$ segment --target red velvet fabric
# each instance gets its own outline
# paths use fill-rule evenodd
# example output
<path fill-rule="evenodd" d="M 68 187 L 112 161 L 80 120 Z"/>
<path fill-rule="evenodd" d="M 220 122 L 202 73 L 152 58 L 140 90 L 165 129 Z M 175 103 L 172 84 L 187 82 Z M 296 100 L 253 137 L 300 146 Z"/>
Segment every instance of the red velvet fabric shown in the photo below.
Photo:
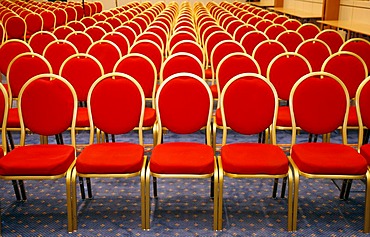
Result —
<path fill-rule="evenodd" d="M 214 172 L 214 155 L 212 147 L 204 144 L 195 143 L 187 142 L 173 142 L 158 145 L 154 147 L 150 160 L 150 168 L 151 172 L 163 174 L 209 174 Z"/>
<path fill-rule="evenodd" d="M 98 64 L 92 59 L 88 57 L 83 57 L 79 56 L 72 58 L 65 64 L 61 73 L 61 76 L 68 80 L 71 83 L 75 90 L 79 101 L 87 101 L 88 92 L 91 86 L 102 74 L 101 70 Z"/>
<path fill-rule="evenodd" d="M 366 42 L 362 41 L 355 41 L 347 43 L 346 43 L 343 48 L 343 50 L 353 52 L 360 56 L 365 62 L 369 72 L 370 70 L 370 44 Z"/>
<path fill-rule="evenodd" d="M 221 103 L 223 103 L 226 122 L 228 127 L 237 132 L 245 135 L 256 134 L 262 132 L 272 124 L 274 112 L 275 98 L 271 89 L 264 80 L 252 77 L 244 77 L 235 81 L 226 88 L 225 94 Z"/>
<path fill-rule="evenodd" d="M 302 172 L 313 174 L 337 174 L 358 175 L 365 174 L 367 170 L 367 162 L 364 157 L 359 154 L 355 149 L 342 144 L 324 143 L 304 143 L 300 144 L 297 144 L 292 147 L 291 157 Z"/>
<path fill-rule="evenodd" d="M 210 34 L 206 41 L 206 46 L 207 54 L 210 60 L 211 54 L 211 53 L 213 49 L 216 45 L 218 43 L 224 40 L 232 40 L 232 37 L 223 30 L 211 35 Z"/>
<path fill-rule="evenodd" d="M 315 41 L 311 42 L 311 41 L 302 45 L 299 49 L 297 53 L 298 53 L 304 56 L 310 63 L 312 67 L 312 72 L 321 71 L 321 67 L 323 63 L 330 55 L 330 53 L 326 46 L 318 41 Z"/>
<path fill-rule="evenodd" d="M 291 116 L 289 107 L 287 106 L 279 106 L 278 111 L 277 123 L 276 121 L 277 126 L 290 127 L 292 126 Z"/>
<path fill-rule="evenodd" d="M 370 128 L 370 88 L 370 83 L 367 83 L 362 89 L 359 101 L 360 110 L 361 114 L 362 121 L 365 126 L 369 128 Z"/>
<path fill-rule="evenodd" d="M 324 71 L 335 75 L 343 81 L 349 93 L 350 98 L 354 98 L 358 87 L 360 84 L 367 76 L 366 71 L 365 73 L 366 68 L 358 58 L 352 55 L 342 54 L 331 58 L 330 59 L 325 66 Z"/>
<path fill-rule="evenodd" d="M 207 68 L 206 70 L 205 68 L 205 79 L 212 79 L 213 75 L 212 70 L 211 68 Z"/>
<path fill-rule="evenodd" d="M 232 53 L 238 52 L 243 53 L 244 51 L 241 45 L 236 43 L 235 41 L 225 41 L 224 43 L 220 44 L 215 44 L 219 46 L 213 50 L 213 58 L 210 59 L 213 66 L 215 72 L 221 60 L 226 56 Z"/>
<path fill-rule="evenodd" d="M 344 91 L 338 82 L 331 78 L 325 77 L 323 79 L 315 77 L 310 77 L 303 81 L 297 88 L 294 94 L 292 105 L 294 110 L 294 114 L 297 126 L 310 133 L 315 134 L 325 134 L 333 131 L 343 124 L 346 107 L 347 106 Z"/>
<path fill-rule="evenodd" d="M 37 53 L 41 55 L 43 54 L 43 51 L 47 45 L 55 39 L 52 35 L 43 33 L 37 33 L 37 35 L 30 38 L 29 44 L 33 50 L 33 52 Z M 45 26 L 45 23 L 44 24 Z"/>
<path fill-rule="evenodd" d="M 20 128 L 20 121 L 18 112 L 18 108 L 10 108 L 8 111 L 8 117 L 7 124 L 7 128 Z"/>
<path fill-rule="evenodd" d="M 219 69 L 217 77 L 217 82 L 221 91 L 229 80 L 238 75 L 244 73 L 259 73 L 258 70 L 258 65 L 250 58 L 245 54 L 234 54 L 223 61 L 222 65 L 219 66 Z"/>
<path fill-rule="evenodd" d="M 66 59 L 70 56 L 76 53 L 78 53 L 71 45 L 66 43 L 58 42 L 59 43 L 54 43 L 47 48 L 46 49 L 43 54 L 45 58 L 49 61 L 52 67 L 53 71 L 53 73 L 58 74 L 61 65 L 64 61 Z M 58 41 L 53 41 L 56 42 Z"/>
<path fill-rule="evenodd" d="M 134 129 L 139 123 L 142 103 L 141 96 L 138 89 L 135 84 L 127 79 L 115 77 L 117 79 L 108 78 L 101 81 L 96 86 L 93 91 L 90 102 L 93 120 L 95 126 L 108 134 L 121 134 L 126 133 Z"/>
<path fill-rule="evenodd" d="M 286 31 L 278 37 L 277 36 L 277 40 L 283 44 L 289 52 L 295 52 L 297 46 L 303 42 L 303 39 L 297 32 L 293 31 Z"/>
<path fill-rule="evenodd" d="M 141 86 L 144 92 L 146 98 L 151 98 L 152 96 L 154 84 L 157 76 L 155 70 L 150 62 L 150 59 L 142 57 L 135 55 L 130 55 L 119 62 L 116 68 L 115 72 L 121 72 L 127 74 L 131 76 L 137 80 Z"/>
<path fill-rule="evenodd" d="M 247 33 L 249 35 L 247 35 L 240 40 L 242 40 L 241 43 L 249 55 L 252 55 L 254 48 L 261 42 L 268 39 L 265 35 L 258 31 L 255 31 Z"/>
<path fill-rule="evenodd" d="M 207 124 L 209 114 L 210 100 L 207 89 L 202 83 L 192 78 L 180 77 L 172 80 L 165 84 L 164 86 L 157 96 L 159 97 L 158 102 L 158 108 L 163 128 L 166 127 L 173 132 L 183 134 L 192 133 L 199 130 Z"/>
<path fill-rule="evenodd" d="M 17 147 L 2 158 L 0 158 L 0 175 L 8 176 L 15 175 L 57 175 L 65 173 L 75 158 L 75 151 L 72 146 L 64 145 L 55 145 L 51 144 L 49 145 L 33 145 Z"/>
<path fill-rule="evenodd" d="M 199 62 L 195 60 L 191 57 L 187 55 L 178 55 L 170 59 L 165 61 L 162 68 L 163 72 L 163 80 L 165 80 L 172 75 L 176 74 L 177 73 L 186 72 L 191 73 L 200 77 L 203 78 L 203 69 L 202 65 L 198 63 Z"/>
<path fill-rule="evenodd" d="M 145 127 L 149 127 L 153 126 L 156 120 L 156 113 L 155 109 L 147 107 L 146 107 L 144 111 L 144 115 L 143 126 Z"/>
<path fill-rule="evenodd" d="M 212 94 L 213 98 L 218 98 L 218 94 L 217 85 L 211 85 L 210 87 Z"/>
<path fill-rule="evenodd" d="M 299 80 L 303 76 L 310 72 L 308 64 L 301 58 L 293 55 L 286 56 L 280 57 L 271 65 L 268 77 L 273 84 L 278 93 L 278 97 L 283 100 L 289 100 L 290 92 L 295 82 Z"/>
<path fill-rule="evenodd" d="M 109 73 L 113 72 L 113 68 L 115 64 L 119 59 L 120 57 L 120 53 L 119 49 L 118 49 L 111 44 L 105 42 L 103 43 L 93 44 L 92 46 L 87 53 L 95 57 L 99 60 L 102 65 L 104 69 L 104 73 Z"/>
<path fill-rule="evenodd" d="M 348 119 L 347 124 L 349 126 L 355 126 L 357 127 L 359 125 L 358 120 L 356 109 L 356 107 L 354 106 L 350 106 L 349 111 Z"/>
<path fill-rule="evenodd" d="M 257 61 L 259 65 L 261 70 L 261 75 L 266 76 L 267 67 L 274 57 L 280 54 L 285 52 L 285 49 L 279 44 L 275 42 L 267 42 L 269 43 L 264 43 L 254 50 L 254 52 L 253 56 Z"/>
<path fill-rule="evenodd" d="M 77 111 L 76 126 L 77 127 L 88 127 L 90 126 L 88 114 L 88 109 L 85 107 L 79 107 Z"/>
<path fill-rule="evenodd" d="M 15 42 L 9 41 L 4 43 L 3 43 L 0 48 L 0 59 L 1 57 L 0 66 L 0 72 L 4 75 L 8 74 L 7 73 L 7 69 L 11 61 L 18 55 L 25 52 L 31 52 L 31 51 L 30 47 L 27 47 L 27 44 L 23 42 L 21 43 L 17 41 Z"/>
<path fill-rule="evenodd" d="M 99 144 L 95 144 L 87 146 L 80 154 L 77 159 L 76 166 L 77 172 L 87 174 L 116 174 L 131 173 L 140 171 L 143 163 L 144 150 L 143 146 L 137 144 L 125 143 L 103 143 Z"/>
<path fill-rule="evenodd" d="M 280 147 L 269 144 L 247 143 L 236 143 L 226 145 L 221 148 L 221 158 L 223 167 L 225 172 L 239 174 L 270 174 L 268 175 L 286 174 L 288 171 L 288 160 L 284 152 Z"/>
<path fill-rule="evenodd" d="M 366 159 L 368 166 L 370 165 L 370 144 L 365 144 L 361 146 L 360 150 L 360 154 Z"/>
<path fill-rule="evenodd" d="M 80 31 L 77 31 L 67 37 L 69 38 L 65 38 L 74 45 L 75 45 L 78 50 L 79 53 L 86 53 L 86 52 L 88 48 L 93 42 L 91 38 L 88 34 Z"/>
<path fill-rule="evenodd" d="M 150 42 L 142 41 L 132 46 L 130 53 L 139 53 L 144 55 L 151 59 L 155 66 L 158 74 L 160 71 L 160 70 L 162 63 L 162 53 L 160 49 L 161 48 L 156 47 L 156 45 L 154 42 Z"/>
<path fill-rule="evenodd" d="M 42 135 L 48 136 L 61 133 L 67 130 L 71 125 L 73 116 L 74 102 L 71 91 L 64 82 L 57 80 L 50 80 L 38 79 L 29 84 L 23 93 L 21 100 L 21 108 L 24 123 L 26 128 L 30 129 L 33 132 Z"/>
<path fill-rule="evenodd" d="M 309 24 L 303 24 L 298 30 L 297 28 L 297 32 L 301 34 L 305 40 L 315 38 L 315 37 L 320 31 L 320 29 L 319 28 Z"/>
<path fill-rule="evenodd" d="M 333 53 L 334 53 L 338 52 L 340 47 L 341 47 L 344 42 L 344 41 L 341 35 L 336 31 L 324 31 L 316 37 L 321 40 L 322 40 L 326 43 L 327 43 Z"/>
<path fill-rule="evenodd" d="M 204 58 L 204 53 L 202 49 L 198 43 L 190 41 L 191 42 L 187 41 L 188 42 L 182 42 L 181 44 L 177 44 L 172 50 L 172 53 L 185 52 L 189 53 L 195 56 L 196 57 L 203 63 L 205 59 Z M 205 74 L 206 72 L 206 78 L 208 79 L 213 78 L 210 76 L 207 77 L 208 74 L 209 75 L 210 71 L 206 69 Z"/>

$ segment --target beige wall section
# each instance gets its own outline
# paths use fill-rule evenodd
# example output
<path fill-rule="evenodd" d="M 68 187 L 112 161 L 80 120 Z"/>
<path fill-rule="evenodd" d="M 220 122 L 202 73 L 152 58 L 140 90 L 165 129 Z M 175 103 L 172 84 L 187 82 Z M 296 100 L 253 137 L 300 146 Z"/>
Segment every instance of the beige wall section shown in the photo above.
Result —
<path fill-rule="evenodd" d="M 316 14 L 321 14 L 323 5 L 323 0 L 284 0 L 284 7 L 287 8 L 292 9 L 296 9 L 302 11 L 308 12 Z"/>
<path fill-rule="evenodd" d="M 339 20 L 346 20 L 365 24 L 369 24 L 370 22 L 370 1 L 368 0 L 340 0 Z"/>

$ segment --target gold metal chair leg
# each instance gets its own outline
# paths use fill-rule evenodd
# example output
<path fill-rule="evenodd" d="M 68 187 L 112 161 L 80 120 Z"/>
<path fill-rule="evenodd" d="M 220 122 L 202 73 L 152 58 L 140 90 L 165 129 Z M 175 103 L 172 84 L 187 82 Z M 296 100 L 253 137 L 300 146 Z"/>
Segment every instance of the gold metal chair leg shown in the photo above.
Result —
<path fill-rule="evenodd" d="M 370 174 L 368 169 L 366 176 L 366 187 L 365 200 L 365 204 L 364 225 L 364 233 L 369 233 L 370 231 Z"/>

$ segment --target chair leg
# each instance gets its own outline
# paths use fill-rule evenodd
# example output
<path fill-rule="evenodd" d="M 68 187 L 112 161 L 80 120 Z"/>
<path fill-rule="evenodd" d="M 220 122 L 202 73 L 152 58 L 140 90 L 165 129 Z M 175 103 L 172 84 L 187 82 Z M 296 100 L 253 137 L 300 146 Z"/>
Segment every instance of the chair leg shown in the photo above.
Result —
<path fill-rule="evenodd" d="M 19 180 L 18 182 L 22 197 L 23 202 L 24 201 L 27 200 L 26 192 L 25 190 L 25 186 L 23 180 Z"/>
<path fill-rule="evenodd" d="M 275 199 L 277 194 L 277 190 L 279 179 L 277 178 L 274 179 L 273 187 L 273 191 L 272 198 L 274 198 Z"/>
<path fill-rule="evenodd" d="M 293 200 L 292 207 L 293 205 L 292 216 L 293 216 L 292 221 L 292 231 L 296 231 L 297 229 L 297 225 L 298 207 L 298 202 L 299 188 L 300 178 L 299 180 L 299 175 L 298 171 L 295 170 L 294 173 L 294 182 L 293 187 L 294 185 L 293 192 Z"/>
<path fill-rule="evenodd" d="M 147 168 L 145 174 L 145 229 L 149 230 L 150 228 L 150 182 L 150 170 L 151 169 Z"/>
<path fill-rule="evenodd" d="M 153 195 L 156 199 L 157 197 L 157 178 L 155 177 L 153 177 Z"/>
<path fill-rule="evenodd" d="M 366 183 L 365 200 L 365 206 L 364 223 L 364 233 L 369 233 L 370 231 L 370 176 L 369 169 L 366 174 Z"/>
<path fill-rule="evenodd" d="M 15 148 L 15 146 L 12 134 L 10 131 L 7 131 L 8 145 L 9 143 L 8 148 L 8 152 L 9 152 Z"/>
<path fill-rule="evenodd" d="M 285 177 L 284 179 L 283 177 L 282 187 L 281 194 L 281 198 L 285 198 L 285 194 L 287 182 L 287 177 Z"/>
<path fill-rule="evenodd" d="M 344 200 L 348 200 L 350 192 L 351 187 L 352 185 L 352 181 L 354 180 L 348 180 L 346 189 L 345 193 Z"/>
<path fill-rule="evenodd" d="M 81 196 L 81 197 L 83 201 L 86 197 L 85 194 L 84 181 L 82 177 L 79 177 L 79 181 Z"/>
<path fill-rule="evenodd" d="M 21 201 L 22 200 L 21 195 L 19 189 L 18 182 L 16 180 L 12 180 L 12 183 L 14 190 L 17 201 Z"/>
<path fill-rule="evenodd" d="M 88 193 L 88 198 L 91 199 L 93 198 L 91 184 L 91 179 L 90 178 L 86 178 L 86 181 Z"/>
<path fill-rule="evenodd" d="M 223 228 L 223 221 L 222 217 L 223 209 L 223 187 L 224 177 L 223 172 L 219 172 L 218 177 L 217 185 L 215 194 L 216 198 L 215 196 L 216 201 L 218 198 L 217 205 L 218 212 L 217 221 L 217 230 L 222 230 Z"/>
<path fill-rule="evenodd" d="M 73 225 L 73 231 L 74 231 L 78 229 L 77 222 L 77 201 L 76 178 L 77 178 L 76 169 L 74 168 L 72 172 L 71 179 L 71 199 L 72 201 L 71 206 Z M 81 190 L 82 192 L 82 189 Z"/>
<path fill-rule="evenodd" d="M 210 197 L 213 198 L 214 198 L 215 186 L 215 177 L 213 176 L 212 175 L 211 180 L 210 193 Z"/>

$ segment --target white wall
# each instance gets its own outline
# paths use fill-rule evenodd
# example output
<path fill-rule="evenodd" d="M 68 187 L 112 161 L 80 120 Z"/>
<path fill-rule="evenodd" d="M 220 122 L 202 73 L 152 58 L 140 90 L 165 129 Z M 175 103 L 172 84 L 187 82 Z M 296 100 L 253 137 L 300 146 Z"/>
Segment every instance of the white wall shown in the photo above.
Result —
<path fill-rule="evenodd" d="M 370 1 L 368 0 L 341 0 L 340 3 L 339 20 L 344 20 L 361 23 L 366 24 L 370 24 Z"/>
<path fill-rule="evenodd" d="M 296 9 L 302 11 L 308 12 L 316 14 L 321 14 L 322 12 L 323 0 L 284 0 L 284 7 L 291 9 Z"/>

